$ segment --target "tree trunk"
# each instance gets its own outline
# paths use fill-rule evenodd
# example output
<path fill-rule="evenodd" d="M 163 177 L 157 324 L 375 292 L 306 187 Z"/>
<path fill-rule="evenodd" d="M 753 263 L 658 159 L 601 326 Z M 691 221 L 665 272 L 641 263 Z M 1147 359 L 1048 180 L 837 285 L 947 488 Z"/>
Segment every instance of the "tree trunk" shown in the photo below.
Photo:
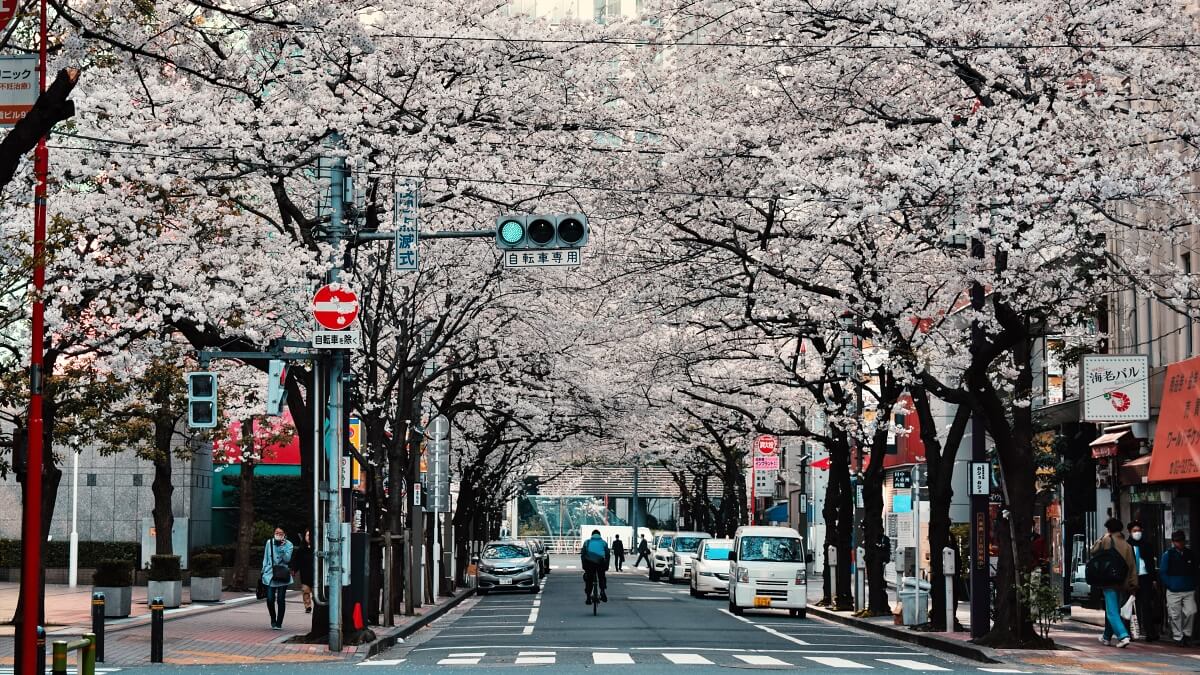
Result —
<path fill-rule="evenodd" d="M 44 463 L 42 479 L 42 543 L 40 560 L 41 578 L 41 588 L 45 586 L 45 574 L 46 540 L 48 539 L 56 502 L 58 488 L 61 480 L 62 472 L 51 460 Z M 23 587 L 22 585 L 15 611 L 11 623 L 19 623 L 24 601 Z M 45 607 L 43 602 L 39 619 L 40 625 L 45 625 Z M 52 458 L 51 446 L 45 445 L 44 458 Z M 24 503 L 25 485 L 22 483 L 22 503 Z"/>
<path fill-rule="evenodd" d="M 239 482 L 239 515 L 235 559 L 235 567 L 229 590 L 248 590 L 251 570 L 250 549 L 255 514 L 253 500 L 254 484 L 253 479 L 254 463 L 244 457 L 240 465 Z M 258 566 L 254 566 L 252 570 L 259 570 Z M 242 424 L 249 424 L 249 419 Z"/>
<path fill-rule="evenodd" d="M 853 608 L 853 599 L 851 586 L 852 578 L 850 571 L 855 499 L 850 480 L 850 455 L 849 444 L 843 440 L 829 446 L 830 458 L 830 484 L 838 487 L 833 494 L 834 500 L 830 501 L 827 493 L 826 511 L 832 508 L 835 514 L 835 526 L 831 529 L 827 520 L 827 541 L 831 541 L 837 551 L 837 567 L 833 572 L 837 582 L 837 592 L 832 605 L 833 609 L 846 610 Z"/>
<path fill-rule="evenodd" d="M 157 452 L 153 462 L 154 470 L 154 478 L 152 484 L 152 491 L 154 502 L 152 513 L 155 526 L 155 553 L 159 555 L 169 555 L 173 554 L 172 532 L 174 520 L 172 508 L 172 496 L 174 488 L 172 482 L 172 458 L 169 449 L 165 452 Z"/>
<path fill-rule="evenodd" d="M 864 499 L 864 541 L 860 543 L 864 551 L 866 560 L 858 563 L 865 562 L 867 577 L 866 581 L 868 596 L 864 616 L 885 616 L 891 613 L 884 571 L 882 551 L 878 544 L 883 538 L 883 483 L 882 460 L 885 448 L 881 448 L 877 451 L 873 449 L 870 468 L 865 472 L 863 489 Z M 882 433 L 886 444 L 886 428 Z"/>

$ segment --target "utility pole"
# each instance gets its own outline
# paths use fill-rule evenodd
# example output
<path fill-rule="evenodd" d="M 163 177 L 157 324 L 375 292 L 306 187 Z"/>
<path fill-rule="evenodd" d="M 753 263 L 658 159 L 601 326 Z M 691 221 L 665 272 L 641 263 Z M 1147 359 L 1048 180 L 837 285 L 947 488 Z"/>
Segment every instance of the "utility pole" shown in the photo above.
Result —
<path fill-rule="evenodd" d="M 972 638 L 980 638 L 990 630 L 989 516 L 989 494 L 971 494 L 970 499 L 971 525 L 969 541 L 971 550 L 970 578 L 971 590 L 970 619 Z M 984 330 L 978 315 L 983 309 L 985 298 L 984 286 L 977 280 L 971 284 L 970 295 L 971 307 L 977 314 L 971 326 L 971 352 L 973 360 L 978 358 L 985 344 Z M 978 411 L 972 411 L 971 426 L 971 459 L 976 463 L 988 461 L 985 440 L 985 423 Z M 982 240 L 977 237 L 971 240 L 971 256 L 979 261 L 984 259 L 984 246 Z"/>

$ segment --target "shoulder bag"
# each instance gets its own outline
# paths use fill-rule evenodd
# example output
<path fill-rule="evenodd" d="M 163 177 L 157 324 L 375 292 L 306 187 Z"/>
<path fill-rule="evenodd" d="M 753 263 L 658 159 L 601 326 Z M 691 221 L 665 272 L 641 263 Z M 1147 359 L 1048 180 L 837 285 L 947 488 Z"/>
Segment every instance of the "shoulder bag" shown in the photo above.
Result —
<path fill-rule="evenodd" d="M 278 564 L 276 554 L 275 542 L 273 538 L 271 543 L 272 553 L 272 567 L 272 574 L 271 578 L 273 583 L 278 582 L 291 582 L 291 574 L 287 565 L 283 564 Z"/>

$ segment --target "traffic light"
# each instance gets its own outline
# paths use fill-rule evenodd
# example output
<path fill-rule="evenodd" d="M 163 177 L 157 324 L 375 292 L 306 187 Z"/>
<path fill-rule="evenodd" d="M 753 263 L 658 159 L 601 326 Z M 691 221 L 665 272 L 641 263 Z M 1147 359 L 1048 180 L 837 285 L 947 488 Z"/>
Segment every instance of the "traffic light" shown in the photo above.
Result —
<path fill-rule="evenodd" d="M 589 228 L 586 216 L 580 213 L 572 214 L 516 214 L 502 215 L 496 219 L 496 247 L 502 250 L 578 249 L 588 244 Z"/>
<path fill-rule="evenodd" d="M 215 428 L 217 424 L 217 374 L 212 372 L 191 372 L 186 374 L 188 386 L 188 425 L 192 428 Z"/>
<path fill-rule="evenodd" d="M 266 414 L 272 416 L 278 416 L 282 414 L 286 398 L 286 391 L 285 386 L 288 368 L 284 360 L 270 360 L 268 371 L 268 386 L 266 400 Z"/>

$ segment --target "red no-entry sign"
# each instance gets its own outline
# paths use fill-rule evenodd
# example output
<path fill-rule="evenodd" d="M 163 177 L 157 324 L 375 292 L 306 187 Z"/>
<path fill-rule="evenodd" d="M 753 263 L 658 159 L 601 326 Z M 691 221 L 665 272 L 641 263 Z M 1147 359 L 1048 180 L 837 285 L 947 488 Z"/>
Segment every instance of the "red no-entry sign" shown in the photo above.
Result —
<path fill-rule="evenodd" d="M 17 0 L 0 0 L 0 31 L 6 28 L 13 17 L 17 8 Z"/>
<path fill-rule="evenodd" d="M 359 309 L 358 299 L 356 293 L 347 287 L 341 284 L 334 283 L 323 286 L 314 295 L 312 309 L 314 318 L 318 324 L 329 330 L 343 330 L 352 325 L 357 316 Z"/>

